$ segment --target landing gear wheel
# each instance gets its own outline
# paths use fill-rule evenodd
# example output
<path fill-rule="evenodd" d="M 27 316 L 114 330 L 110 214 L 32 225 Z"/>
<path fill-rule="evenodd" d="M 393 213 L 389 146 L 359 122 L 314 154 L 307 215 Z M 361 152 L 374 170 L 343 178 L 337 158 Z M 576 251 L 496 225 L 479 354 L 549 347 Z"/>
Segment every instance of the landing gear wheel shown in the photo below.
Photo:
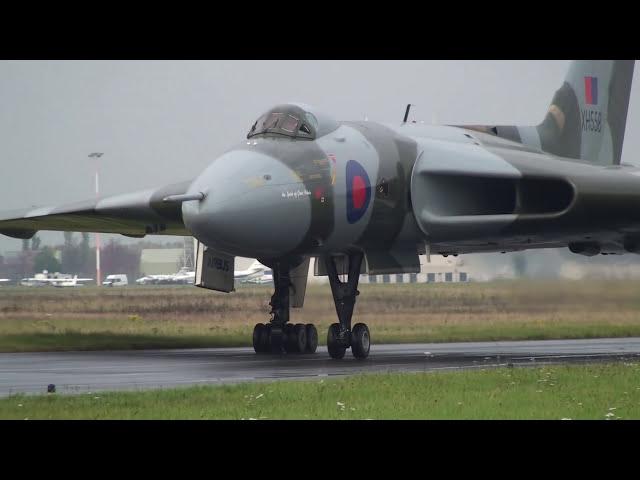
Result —
<path fill-rule="evenodd" d="M 370 345 L 370 334 L 367 325 L 363 323 L 358 323 L 353 327 L 351 335 L 351 341 L 352 353 L 356 359 L 364 359 L 369 355 Z"/>
<path fill-rule="evenodd" d="M 265 332 L 263 337 L 263 344 L 264 352 L 269 352 L 270 350 L 271 325 L 271 323 L 266 323 L 265 326 Z"/>
<path fill-rule="evenodd" d="M 294 329 L 294 325 L 288 323 L 284 325 L 283 334 L 283 342 L 284 350 L 288 353 L 296 353 L 296 335 Z"/>
<path fill-rule="evenodd" d="M 327 346 L 329 355 L 334 359 L 342 359 L 344 356 L 346 351 L 346 347 L 340 339 L 340 324 L 335 323 L 330 325 L 327 336 Z"/>
<path fill-rule="evenodd" d="M 295 353 L 305 353 L 307 342 L 307 337 L 306 332 L 305 325 L 301 324 L 296 324 L 294 328 L 292 337 L 295 342 Z"/>
<path fill-rule="evenodd" d="M 318 333 L 316 327 L 312 324 L 307 324 L 305 327 L 307 340 L 306 344 L 305 353 L 315 353 L 317 348 L 318 342 Z"/>
<path fill-rule="evenodd" d="M 266 326 L 262 322 L 255 325 L 253 332 L 253 348 L 256 353 L 263 353 L 267 350 L 268 342 L 268 334 Z"/>
<path fill-rule="evenodd" d="M 283 327 L 271 325 L 270 333 L 269 338 L 270 349 L 271 353 L 278 354 L 282 354 L 286 337 L 285 338 Z"/>

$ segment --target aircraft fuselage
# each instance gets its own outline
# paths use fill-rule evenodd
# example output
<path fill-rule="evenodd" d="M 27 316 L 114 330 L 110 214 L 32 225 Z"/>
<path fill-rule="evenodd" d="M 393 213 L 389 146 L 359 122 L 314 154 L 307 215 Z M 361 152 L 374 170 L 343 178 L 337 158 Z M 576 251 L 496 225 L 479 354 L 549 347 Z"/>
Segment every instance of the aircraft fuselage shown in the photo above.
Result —
<path fill-rule="evenodd" d="M 201 202 L 184 202 L 183 209 L 184 222 L 201 242 L 233 255 L 269 258 L 295 254 L 319 254 L 325 252 L 344 251 L 356 247 L 370 249 L 387 249 L 398 243 L 416 244 L 422 238 L 411 211 L 409 192 L 410 177 L 418 152 L 416 141 L 385 126 L 370 122 L 344 122 L 334 131 L 316 140 L 291 140 L 287 138 L 253 138 L 239 144 L 217 159 L 191 185 L 189 193 L 204 191 L 207 197 Z"/>
<path fill-rule="evenodd" d="M 237 145 L 218 158 L 193 182 L 187 194 L 206 193 L 204 201 L 183 203 L 184 223 L 202 243 L 230 255 L 265 258 L 347 252 L 352 250 L 377 251 L 402 250 L 423 253 L 427 243 L 434 253 L 452 254 L 483 251 L 509 251 L 597 241 L 609 254 L 622 252 L 629 236 L 637 236 L 640 231 L 640 212 L 630 200 L 640 198 L 640 180 L 637 167 L 607 167 L 551 156 L 536 147 L 457 127 L 408 124 L 397 126 L 368 122 L 341 122 L 337 129 L 313 141 L 274 137 L 253 137 Z M 597 193 L 607 181 L 624 193 L 614 206 L 615 198 L 609 198 L 605 209 Z M 547 178 L 545 171 L 555 171 L 554 178 Z"/>

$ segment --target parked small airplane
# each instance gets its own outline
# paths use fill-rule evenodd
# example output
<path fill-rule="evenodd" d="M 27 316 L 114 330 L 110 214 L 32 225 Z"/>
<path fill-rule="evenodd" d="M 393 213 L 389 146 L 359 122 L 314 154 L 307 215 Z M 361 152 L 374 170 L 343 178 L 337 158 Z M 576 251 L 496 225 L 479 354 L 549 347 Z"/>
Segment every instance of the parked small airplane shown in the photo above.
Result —
<path fill-rule="evenodd" d="M 186 268 L 182 268 L 179 272 L 173 275 L 173 282 L 180 284 L 193 284 L 195 280 L 195 271 L 191 271 Z"/>
<path fill-rule="evenodd" d="M 112 274 L 108 275 L 102 283 L 102 286 L 108 287 L 119 286 L 128 286 L 128 278 L 126 274 Z"/>
<path fill-rule="evenodd" d="M 0 284 L 3 283 L 7 283 L 11 281 L 10 279 L 0 279 Z"/>
<path fill-rule="evenodd" d="M 41 273 L 36 274 L 34 277 L 28 278 L 24 278 L 21 280 L 20 285 L 25 286 L 61 286 L 70 287 L 81 286 L 83 285 L 77 282 L 85 282 L 92 281 L 92 278 L 78 278 L 76 274 L 73 278 L 69 275 L 53 274 L 49 274 L 46 270 Z"/>
<path fill-rule="evenodd" d="M 258 261 L 256 260 L 245 270 L 239 270 L 234 271 L 234 281 L 241 282 L 247 282 L 255 278 L 261 277 L 268 269 L 270 273 L 271 271 L 270 269 Z M 268 280 L 272 281 L 272 278 Z"/>
<path fill-rule="evenodd" d="M 182 267 L 176 274 L 163 274 L 147 275 L 136 280 L 136 284 L 141 285 L 171 284 L 193 284 L 195 280 L 195 272 Z"/>
<path fill-rule="evenodd" d="M 157 284 L 168 283 L 169 279 L 170 279 L 171 275 L 165 274 L 157 274 L 155 275 L 147 275 L 140 278 L 136 279 L 136 284 L 141 285 L 150 285 Z"/>
<path fill-rule="evenodd" d="M 90 278 L 80 278 L 79 280 L 76 274 L 72 279 L 63 279 L 63 281 L 54 282 L 53 285 L 55 287 L 80 287 L 85 286 L 81 283 L 77 283 L 79 282 L 90 281 L 94 280 Z"/>
<path fill-rule="evenodd" d="M 273 274 L 271 269 L 265 269 L 265 270 L 246 280 L 244 280 L 244 283 L 265 284 L 273 282 Z"/>
<path fill-rule="evenodd" d="M 193 284 L 195 280 L 195 272 L 182 267 L 180 271 L 174 274 L 165 274 L 147 275 L 136 280 L 137 284 L 145 285 L 162 284 Z M 242 283 L 254 278 L 260 277 L 263 272 L 269 268 L 256 260 L 245 270 L 234 271 L 234 280 Z M 273 280 L 270 277 L 265 283 Z M 259 284 L 264 282 L 255 282 Z"/>

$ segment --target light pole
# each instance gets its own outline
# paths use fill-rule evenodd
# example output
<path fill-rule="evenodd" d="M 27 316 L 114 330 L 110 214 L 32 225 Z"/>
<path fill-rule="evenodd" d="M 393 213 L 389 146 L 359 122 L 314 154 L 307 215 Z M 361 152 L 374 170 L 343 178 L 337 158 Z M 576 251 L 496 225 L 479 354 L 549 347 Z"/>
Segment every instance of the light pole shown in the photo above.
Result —
<path fill-rule="evenodd" d="M 101 285 L 100 257 L 100 237 L 99 233 L 95 233 L 96 253 L 96 278 L 97 286 Z M 96 158 L 95 183 L 95 187 L 96 203 L 99 198 L 99 179 L 98 166 L 99 164 L 98 159 L 104 154 L 99 152 L 95 152 L 88 155 L 89 158 Z"/>

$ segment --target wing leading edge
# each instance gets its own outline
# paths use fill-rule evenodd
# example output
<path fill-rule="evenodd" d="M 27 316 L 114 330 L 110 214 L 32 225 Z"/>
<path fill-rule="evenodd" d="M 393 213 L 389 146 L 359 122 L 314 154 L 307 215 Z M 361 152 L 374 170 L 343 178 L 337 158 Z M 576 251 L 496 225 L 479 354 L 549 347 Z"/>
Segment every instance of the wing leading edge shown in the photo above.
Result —
<path fill-rule="evenodd" d="M 164 201 L 169 197 L 185 195 L 191 181 L 185 181 L 160 188 L 113 196 L 102 199 L 51 207 L 33 208 L 10 212 L 0 212 L 0 234 L 23 239 L 31 238 L 39 230 L 111 233 L 134 237 L 143 237 L 148 234 L 185 236 L 191 234 L 183 224 L 181 202 Z"/>

